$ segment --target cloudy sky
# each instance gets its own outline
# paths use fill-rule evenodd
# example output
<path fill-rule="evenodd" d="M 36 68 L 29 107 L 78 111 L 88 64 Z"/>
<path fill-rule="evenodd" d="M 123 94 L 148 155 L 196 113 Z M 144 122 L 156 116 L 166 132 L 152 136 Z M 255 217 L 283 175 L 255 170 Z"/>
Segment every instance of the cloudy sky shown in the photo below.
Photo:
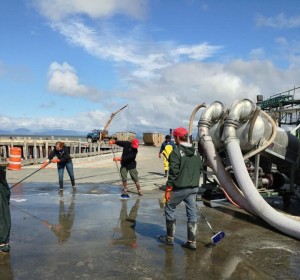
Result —
<path fill-rule="evenodd" d="M 222 0 L 24 0 L 3 0 L 0 9 L 0 130 L 9 130 L 17 128 L 25 128 L 35 131 L 47 129 L 68 129 L 86 132 L 95 128 L 102 128 L 112 113 L 125 105 L 130 105 L 117 115 L 110 126 L 110 131 L 159 132 L 168 132 L 170 128 L 181 126 L 187 127 L 191 113 L 197 105 L 204 102 L 208 104 L 218 99 L 229 107 L 234 100 L 248 98 L 255 102 L 257 93 L 265 97 L 300 86 L 300 9 L 299 0 Z"/>

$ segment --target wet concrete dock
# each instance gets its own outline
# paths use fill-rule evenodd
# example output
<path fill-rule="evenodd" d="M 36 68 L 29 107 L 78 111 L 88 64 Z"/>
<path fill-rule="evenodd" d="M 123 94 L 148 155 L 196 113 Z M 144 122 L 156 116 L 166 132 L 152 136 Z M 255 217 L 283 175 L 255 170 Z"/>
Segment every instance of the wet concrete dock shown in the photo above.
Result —
<path fill-rule="evenodd" d="M 184 205 L 180 205 L 177 211 L 177 226 L 174 247 L 169 247 L 162 244 L 157 240 L 157 235 L 165 233 L 165 221 L 160 201 L 164 193 L 158 188 L 167 181 L 163 176 L 163 162 L 158 157 L 159 148 L 141 146 L 137 160 L 140 179 L 144 194 L 141 198 L 133 192 L 128 200 L 120 200 L 120 179 L 116 165 L 110 154 L 88 159 L 74 159 L 74 169 L 77 182 L 77 193 L 72 192 L 67 174 L 65 174 L 65 190 L 63 195 L 58 195 L 57 172 L 54 164 L 40 171 L 12 189 L 11 204 L 12 223 L 11 238 L 11 253 L 7 255 L 0 255 L 0 279 L 140 279 L 144 280 L 153 279 L 300 279 L 300 241 L 277 232 L 263 221 L 235 208 L 225 205 L 213 208 L 205 207 L 199 200 L 198 205 L 200 210 L 211 223 L 215 231 L 223 230 L 227 236 L 215 246 L 209 244 L 212 233 L 199 214 L 199 230 L 196 252 L 181 248 L 180 244 L 186 241 L 186 218 Z M 24 167 L 21 171 L 7 171 L 7 180 L 11 186 L 39 168 L 33 165 Z M 129 179 L 131 191 L 136 191 Z"/>

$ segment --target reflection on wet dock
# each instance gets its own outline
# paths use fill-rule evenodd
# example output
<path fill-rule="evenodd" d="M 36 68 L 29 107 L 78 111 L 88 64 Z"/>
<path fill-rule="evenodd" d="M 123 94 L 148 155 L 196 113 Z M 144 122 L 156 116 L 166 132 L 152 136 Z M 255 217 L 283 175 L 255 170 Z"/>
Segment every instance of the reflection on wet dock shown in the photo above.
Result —
<path fill-rule="evenodd" d="M 175 242 L 174 246 L 166 246 L 158 241 L 157 236 L 165 233 L 165 223 L 164 210 L 160 202 L 165 193 L 159 189 L 165 182 L 163 170 L 163 162 L 158 157 L 159 147 L 141 146 L 137 160 L 140 180 L 144 195 L 140 197 L 134 193 L 135 189 L 133 182 L 129 181 L 130 199 L 120 200 L 121 184 L 118 172 L 110 154 L 104 155 L 84 165 L 81 159 L 74 161 L 74 169 L 77 182 L 77 192 L 73 193 L 70 182 L 66 181 L 63 195 L 58 195 L 57 168 L 46 168 L 12 189 L 10 210 L 11 208 L 12 226 L 10 239 L 11 249 L 10 254 L 0 255 L 0 280 L 33 279 L 65 280 L 72 279 L 139 279 L 143 280 L 158 279 L 247 279 L 299 279 L 300 245 L 299 241 L 274 230 L 270 225 L 240 209 L 221 204 L 217 207 L 206 207 L 198 200 L 198 207 L 216 231 L 223 231 L 227 234 L 223 240 L 214 246 L 210 243 L 212 234 L 205 221 L 198 215 L 197 251 L 184 250 L 181 245 L 187 238 L 185 206 L 181 204 L 177 207 Z M 34 166 L 26 166 L 19 172 L 7 170 L 8 185 L 14 184 L 38 167 Z"/>
<path fill-rule="evenodd" d="M 197 252 L 184 249 L 179 245 L 186 240 L 186 230 L 185 209 L 183 205 L 178 206 L 177 225 L 174 247 L 170 247 L 162 244 L 157 240 L 157 236 L 165 232 L 165 222 L 162 209 L 158 203 L 163 193 L 158 190 L 145 193 L 142 198 L 132 193 L 130 199 L 120 200 L 120 186 L 100 184 L 79 185 L 76 193 L 72 192 L 71 187 L 66 189 L 63 195 L 58 195 L 56 186 L 49 183 L 45 185 L 34 183 L 21 185 L 12 193 L 11 208 L 13 223 L 11 238 L 11 256 L 0 256 L 1 268 L 7 279 L 178 279 L 276 279 L 278 272 L 281 279 L 297 279 L 300 247 L 299 242 L 274 231 L 265 223 L 241 211 L 236 211 L 224 208 L 206 208 L 200 201 L 198 204 L 202 211 L 215 227 L 226 231 L 226 238 L 214 246 L 209 245 L 211 233 L 204 221 L 199 217 L 199 234 L 197 240 Z"/>

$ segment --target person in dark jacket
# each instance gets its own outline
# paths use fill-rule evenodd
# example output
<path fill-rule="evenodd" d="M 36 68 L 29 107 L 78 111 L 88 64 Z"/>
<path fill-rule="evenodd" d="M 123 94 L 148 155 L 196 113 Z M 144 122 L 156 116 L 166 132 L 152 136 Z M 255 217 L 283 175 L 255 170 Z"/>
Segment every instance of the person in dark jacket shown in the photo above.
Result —
<path fill-rule="evenodd" d="M 73 190 L 75 191 L 76 190 L 74 173 L 73 168 L 73 164 L 72 159 L 69 153 L 68 149 L 63 142 L 58 141 L 55 146 L 55 150 L 54 148 L 48 157 L 48 159 L 42 164 L 41 168 L 45 168 L 50 162 L 55 163 L 57 163 L 57 166 L 59 178 L 59 182 L 60 192 L 63 192 L 63 187 L 64 169 L 66 168 L 70 178 Z M 53 158 L 56 157 L 55 159 Z"/>
<path fill-rule="evenodd" d="M 131 178 L 135 184 L 139 195 L 141 196 L 142 194 L 140 183 L 139 184 L 138 172 L 136 168 L 137 164 L 136 162 L 136 158 L 138 151 L 139 143 L 138 139 L 134 139 L 131 141 L 118 141 L 113 139 L 109 141 L 110 146 L 111 145 L 115 144 L 122 147 L 123 147 L 122 157 L 114 157 L 113 161 L 120 161 L 121 163 L 120 174 L 121 174 L 123 189 L 123 194 L 127 195 L 127 177 L 129 171 L 129 173 Z"/>
<path fill-rule="evenodd" d="M 170 166 L 168 179 L 166 185 L 165 199 L 166 199 L 165 211 L 167 235 L 165 236 L 159 236 L 158 239 L 168 245 L 173 245 L 176 224 L 175 211 L 176 207 L 183 201 L 186 207 L 187 221 L 187 229 L 188 241 L 181 246 L 192 250 L 196 250 L 197 218 L 196 195 L 197 195 L 202 167 L 202 161 L 199 153 L 195 149 L 193 144 L 188 143 L 188 131 L 184 128 L 180 127 L 175 129 L 173 133 L 177 147 L 170 155 L 169 160 Z"/>
<path fill-rule="evenodd" d="M 9 244 L 11 225 L 11 217 L 9 205 L 10 203 L 10 189 L 7 182 L 6 177 L 6 167 L 4 166 L 0 166 L 0 254 L 5 253 L 9 253 L 10 251 L 10 244 Z"/>

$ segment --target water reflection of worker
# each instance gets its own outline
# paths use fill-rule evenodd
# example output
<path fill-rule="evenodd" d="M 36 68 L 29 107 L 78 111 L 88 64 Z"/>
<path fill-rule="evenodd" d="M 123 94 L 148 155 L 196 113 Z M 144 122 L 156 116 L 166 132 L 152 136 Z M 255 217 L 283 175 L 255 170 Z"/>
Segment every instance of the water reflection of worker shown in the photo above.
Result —
<path fill-rule="evenodd" d="M 13 275 L 11 266 L 10 255 L 10 254 L 0 254 L 0 279 L 11 280 L 15 279 L 13 277 Z"/>
<path fill-rule="evenodd" d="M 58 238 L 58 242 L 61 243 L 65 242 L 70 238 L 71 234 L 71 230 L 73 225 L 75 214 L 75 193 L 74 195 L 73 193 L 71 202 L 69 206 L 68 211 L 65 210 L 65 207 L 64 200 L 61 199 L 59 205 L 59 223 L 57 224 L 51 224 L 47 221 L 44 221 L 44 223 Z"/>
<path fill-rule="evenodd" d="M 9 240 L 10 236 L 11 222 L 11 218 L 9 205 L 10 197 L 10 189 L 6 180 L 6 166 L 0 166 L 0 254 L 3 253 L 8 253 L 10 250 Z"/>
<path fill-rule="evenodd" d="M 164 250 L 165 255 L 164 264 L 164 270 L 163 275 L 164 275 L 166 279 L 174 279 L 175 270 L 174 261 L 174 252 L 171 247 L 163 246 L 159 245 L 159 248 L 163 250 Z M 176 279 L 181 279 L 178 274 L 178 272 L 176 269 L 176 276 L 179 277 Z M 179 268 L 177 267 L 175 268 L 177 269 Z M 178 267 L 181 268 L 181 264 L 180 267 Z M 189 278 L 184 278 L 187 279 Z M 184 279 L 183 277 L 182 279 Z"/>
<path fill-rule="evenodd" d="M 117 228 L 113 230 L 115 231 L 119 231 L 122 235 L 121 237 L 112 241 L 113 245 L 123 245 L 135 248 L 137 247 L 136 238 L 136 234 L 135 230 L 136 222 L 137 215 L 140 201 L 141 200 L 137 199 L 130 212 L 128 216 L 127 211 L 127 200 L 122 200 L 122 206 L 120 214 L 119 222 L 120 224 L 120 228 Z"/>

